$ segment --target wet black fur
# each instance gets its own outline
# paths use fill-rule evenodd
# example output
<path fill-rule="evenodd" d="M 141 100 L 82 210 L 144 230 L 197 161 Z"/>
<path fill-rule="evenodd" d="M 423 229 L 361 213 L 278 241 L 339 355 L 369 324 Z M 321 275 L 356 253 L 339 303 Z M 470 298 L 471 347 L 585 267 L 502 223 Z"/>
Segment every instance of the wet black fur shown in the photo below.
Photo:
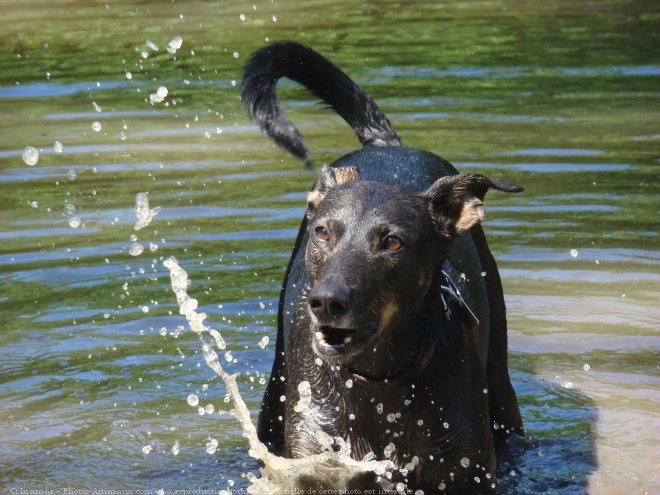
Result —
<path fill-rule="evenodd" d="M 311 166 L 310 154 L 298 130 L 285 115 L 277 102 L 275 90 L 278 79 L 285 77 L 301 83 L 332 108 L 351 126 L 363 145 L 400 145 L 400 141 L 389 121 L 379 109 L 374 101 L 342 71 L 317 52 L 294 42 L 282 42 L 273 44 L 258 51 L 252 55 L 245 67 L 242 85 L 242 97 L 250 116 L 256 120 L 265 132 L 280 145 L 297 157 L 303 160 L 307 166 Z"/>
<path fill-rule="evenodd" d="M 320 446 L 314 435 L 316 428 L 350 441 L 355 459 L 373 451 L 379 459 L 390 442 L 397 446 L 393 457 L 401 468 L 416 456 L 420 464 L 405 476 L 409 487 L 429 493 L 494 493 L 495 445 L 504 443 L 511 433 L 523 434 L 523 426 L 507 366 L 507 332 L 505 308 L 498 271 L 479 224 L 459 236 L 454 226 L 465 199 L 482 199 L 489 187 L 514 192 L 522 190 L 516 186 L 477 175 L 459 175 L 450 163 L 429 152 L 400 146 L 396 133 L 370 97 L 320 54 L 288 41 L 265 47 L 252 56 L 246 67 L 242 86 L 245 105 L 263 129 L 281 145 L 309 164 L 309 154 L 297 130 L 280 111 L 275 96 L 275 85 L 282 75 L 303 83 L 346 119 L 365 147 L 340 158 L 322 171 L 315 187 L 326 195 L 303 220 L 283 286 L 279 309 L 276 357 L 259 418 L 258 434 L 272 452 L 295 458 L 318 452 Z M 455 301 L 450 300 L 451 317 L 446 319 L 440 298 L 441 270 L 449 271 L 455 281 L 465 277 L 460 289 L 480 322 L 477 326 Z M 314 333 L 324 326 L 356 328 L 353 341 L 337 352 L 320 345 Z M 304 415 L 293 410 L 298 400 L 297 385 L 306 379 L 312 387 L 313 414 Z M 310 299 L 320 295 L 334 295 L 343 301 L 336 313 L 310 310 Z M 340 185 L 333 183 L 335 168 L 356 167 L 360 180 Z M 398 310 L 383 332 L 376 337 L 383 306 L 395 300 Z M 382 251 L 383 238 L 394 232 L 404 240 L 404 248 L 396 253 Z M 318 226 L 328 227 L 327 242 L 314 233 Z M 389 413 L 401 413 L 392 423 L 386 418 Z M 467 469 L 459 462 L 464 456 L 471 461 Z M 369 487 L 365 479 L 355 482 Z M 382 403 L 382 415 L 375 409 Z"/>

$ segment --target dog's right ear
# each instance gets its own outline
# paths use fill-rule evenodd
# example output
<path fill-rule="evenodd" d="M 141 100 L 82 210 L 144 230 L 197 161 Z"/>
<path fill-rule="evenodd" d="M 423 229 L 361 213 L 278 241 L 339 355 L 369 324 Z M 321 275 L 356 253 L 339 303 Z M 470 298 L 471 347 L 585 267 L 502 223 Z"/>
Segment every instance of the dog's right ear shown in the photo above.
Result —
<path fill-rule="evenodd" d="M 308 213 L 314 211 L 325 197 L 333 188 L 348 182 L 359 180 L 360 178 L 357 168 L 353 166 L 333 168 L 328 165 L 324 165 L 317 178 L 312 189 L 307 197 Z"/>

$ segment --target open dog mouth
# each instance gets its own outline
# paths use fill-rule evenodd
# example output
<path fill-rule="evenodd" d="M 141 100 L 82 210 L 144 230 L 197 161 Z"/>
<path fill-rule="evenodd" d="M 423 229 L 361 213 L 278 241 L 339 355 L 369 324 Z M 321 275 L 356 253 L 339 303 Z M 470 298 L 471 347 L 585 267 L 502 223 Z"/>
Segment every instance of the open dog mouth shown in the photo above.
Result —
<path fill-rule="evenodd" d="M 317 340 L 323 345 L 330 346 L 336 348 L 341 348 L 345 345 L 350 343 L 356 331 L 355 329 L 346 329 L 327 326 L 321 326 L 316 333 Z"/>

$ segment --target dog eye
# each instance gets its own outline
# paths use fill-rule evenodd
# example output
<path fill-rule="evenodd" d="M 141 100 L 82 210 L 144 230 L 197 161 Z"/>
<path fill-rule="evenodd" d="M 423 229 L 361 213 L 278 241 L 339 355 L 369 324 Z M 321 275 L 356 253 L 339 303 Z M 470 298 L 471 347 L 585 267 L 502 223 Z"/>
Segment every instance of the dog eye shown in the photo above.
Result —
<path fill-rule="evenodd" d="M 328 241 L 330 236 L 328 231 L 325 227 L 321 226 L 317 226 L 315 230 L 315 233 L 318 238 L 323 241 Z"/>
<path fill-rule="evenodd" d="M 400 238 L 396 236 L 391 235 L 386 237 L 382 246 L 389 251 L 397 251 L 403 247 L 403 242 Z"/>

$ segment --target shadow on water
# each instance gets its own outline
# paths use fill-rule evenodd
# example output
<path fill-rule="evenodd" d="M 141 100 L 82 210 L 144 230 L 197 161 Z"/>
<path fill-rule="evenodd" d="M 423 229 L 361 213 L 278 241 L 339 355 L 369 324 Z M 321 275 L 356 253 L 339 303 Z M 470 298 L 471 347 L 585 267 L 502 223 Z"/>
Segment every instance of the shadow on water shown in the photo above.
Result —
<path fill-rule="evenodd" d="M 516 390 L 527 435 L 525 439 L 512 439 L 509 453 L 499 457 L 498 472 L 501 493 L 506 495 L 567 494 L 586 494 L 589 490 L 589 475 L 597 470 L 596 429 L 599 413 L 594 401 L 578 390 L 569 382 L 548 382 L 536 376 L 534 366 L 524 355 L 514 354 L 510 356 L 510 366 L 515 370 L 512 374 L 512 380 Z"/>

